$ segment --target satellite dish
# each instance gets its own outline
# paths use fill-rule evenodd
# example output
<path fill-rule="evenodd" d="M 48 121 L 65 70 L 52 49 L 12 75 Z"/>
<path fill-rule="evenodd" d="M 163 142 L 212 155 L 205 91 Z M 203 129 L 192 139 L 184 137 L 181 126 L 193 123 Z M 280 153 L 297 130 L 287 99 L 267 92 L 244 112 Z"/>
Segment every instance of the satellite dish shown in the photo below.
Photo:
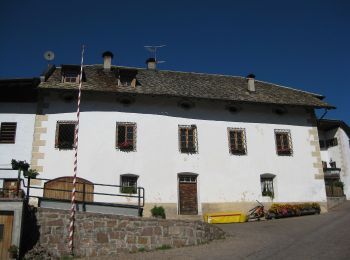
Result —
<path fill-rule="evenodd" d="M 55 55 L 54 54 L 52 51 L 46 51 L 44 54 L 44 58 L 48 61 L 52 61 L 53 60 Z"/>

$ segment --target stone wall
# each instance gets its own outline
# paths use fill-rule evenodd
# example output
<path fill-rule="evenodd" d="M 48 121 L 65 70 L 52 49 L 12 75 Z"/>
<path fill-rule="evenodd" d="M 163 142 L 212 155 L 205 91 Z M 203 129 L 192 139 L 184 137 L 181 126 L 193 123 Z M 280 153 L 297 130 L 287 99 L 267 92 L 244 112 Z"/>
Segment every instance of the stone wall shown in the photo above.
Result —
<path fill-rule="evenodd" d="M 206 243 L 214 239 L 224 238 L 225 234 L 220 228 L 200 221 L 168 220 L 149 218 L 142 218 L 110 215 L 94 213 L 89 213 L 77 212 L 75 226 L 75 255 L 83 257 L 91 256 L 114 255 L 118 253 L 133 252 L 140 250 L 153 250 L 162 247 L 179 247 Z M 69 212 L 64 210 L 48 209 L 39 208 L 36 213 L 40 236 L 39 243 L 57 257 L 64 256 L 69 254 L 68 247 Z"/>

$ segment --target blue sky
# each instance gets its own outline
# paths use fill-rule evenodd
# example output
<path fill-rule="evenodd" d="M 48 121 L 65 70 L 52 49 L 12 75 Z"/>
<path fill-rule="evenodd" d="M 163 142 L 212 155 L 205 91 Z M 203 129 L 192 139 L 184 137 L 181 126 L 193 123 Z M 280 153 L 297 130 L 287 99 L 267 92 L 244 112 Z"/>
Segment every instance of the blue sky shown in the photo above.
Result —
<path fill-rule="evenodd" d="M 148 54 L 143 47 L 144 45 L 167 44 L 159 53 L 159 58 L 167 62 L 160 65 L 160 69 L 214 73 L 245 76 L 251 72 L 255 74 L 257 79 L 318 93 L 325 95 L 328 102 L 337 106 L 337 110 L 329 111 L 326 117 L 345 120 L 350 125 L 350 117 L 348 101 L 350 94 L 350 85 L 347 78 L 350 68 L 350 0 L 316 1 L 219 1 L 163 1 L 102 1 L 0 1 L 0 78 L 25 77 L 37 76 L 48 66 L 42 55 L 47 50 L 53 50 L 56 57 L 54 61 L 55 65 L 79 63 L 81 43 L 86 45 L 85 64 L 102 64 L 102 51 L 109 50 L 116 54 L 112 64 L 143 67 Z"/>

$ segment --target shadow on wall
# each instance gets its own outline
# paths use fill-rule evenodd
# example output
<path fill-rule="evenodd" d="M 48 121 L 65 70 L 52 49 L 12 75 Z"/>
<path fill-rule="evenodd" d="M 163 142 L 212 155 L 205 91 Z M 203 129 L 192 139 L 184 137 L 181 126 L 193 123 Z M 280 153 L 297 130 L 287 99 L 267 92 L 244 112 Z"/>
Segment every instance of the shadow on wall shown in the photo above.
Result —
<path fill-rule="evenodd" d="M 36 212 L 36 208 L 26 204 L 24 205 L 23 214 L 23 227 L 22 231 L 21 242 L 20 259 L 29 251 L 36 245 L 39 240 L 40 236 L 39 227 L 37 223 Z"/>
<path fill-rule="evenodd" d="M 271 124 L 279 124 L 303 126 L 312 126 L 306 119 L 311 117 L 305 113 L 313 110 L 308 108 L 294 106 L 284 107 L 278 105 L 262 104 L 232 103 L 228 101 L 202 100 L 190 101 L 195 105 L 188 107 L 183 107 L 181 102 L 186 101 L 184 99 L 172 97 L 136 96 L 129 97 L 133 101 L 129 104 L 123 104 L 119 101 L 124 98 L 116 94 L 92 93 L 83 92 L 81 104 L 81 112 L 115 112 L 143 114 L 203 120 L 235 122 L 260 123 Z M 67 101 L 62 98 L 62 94 L 56 93 L 52 93 L 50 99 L 51 101 L 48 107 L 44 109 L 44 114 L 72 113 L 76 113 L 76 99 L 72 98 Z"/>

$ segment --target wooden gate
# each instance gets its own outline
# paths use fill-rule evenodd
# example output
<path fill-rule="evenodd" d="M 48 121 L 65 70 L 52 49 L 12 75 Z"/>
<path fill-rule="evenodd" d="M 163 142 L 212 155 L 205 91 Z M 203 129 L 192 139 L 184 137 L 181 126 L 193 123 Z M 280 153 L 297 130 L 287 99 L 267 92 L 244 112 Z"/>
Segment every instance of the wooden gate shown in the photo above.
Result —
<path fill-rule="evenodd" d="M 179 213 L 183 215 L 197 215 L 198 213 L 197 189 L 197 176 L 191 176 L 193 175 L 188 176 L 182 175 L 180 176 L 179 177 Z"/>
<path fill-rule="evenodd" d="M 61 177 L 49 181 L 44 184 L 44 198 L 56 199 L 63 200 L 71 200 L 71 193 L 73 185 L 73 177 Z M 76 190 L 76 201 L 93 202 L 93 195 L 94 187 L 93 183 L 81 178 L 77 177 Z M 83 194 L 85 190 L 85 195 Z"/>
<path fill-rule="evenodd" d="M 9 255 L 8 250 L 12 243 L 12 235 L 13 219 L 14 217 L 13 212 L 5 211 L 0 211 L 0 259 L 9 259 Z"/>

